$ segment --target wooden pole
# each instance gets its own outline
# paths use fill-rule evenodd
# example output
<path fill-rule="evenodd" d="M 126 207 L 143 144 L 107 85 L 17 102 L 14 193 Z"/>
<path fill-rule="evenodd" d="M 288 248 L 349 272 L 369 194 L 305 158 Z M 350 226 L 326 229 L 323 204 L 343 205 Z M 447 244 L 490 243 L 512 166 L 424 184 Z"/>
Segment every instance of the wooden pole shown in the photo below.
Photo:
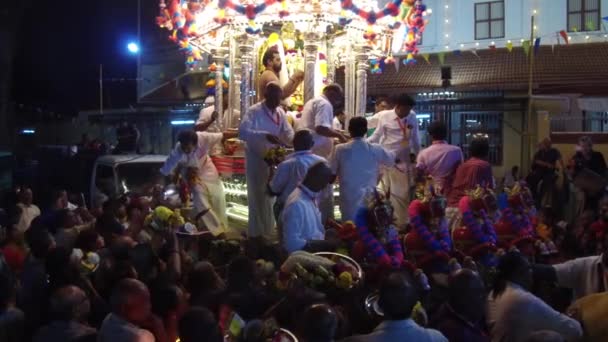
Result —
<path fill-rule="evenodd" d="M 529 65 L 528 76 L 528 105 L 526 118 L 525 141 L 527 141 L 525 148 L 525 152 L 522 156 L 522 165 L 526 165 L 529 169 L 531 161 L 531 152 L 532 144 L 537 133 L 532 131 L 538 126 L 534 124 L 533 107 L 533 79 L 535 55 L 534 42 L 535 44 L 535 17 L 533 14 L 531 17 L 530 46 L 528 60 Z M 524 169 L 522 166 L 522 172 Z"/>

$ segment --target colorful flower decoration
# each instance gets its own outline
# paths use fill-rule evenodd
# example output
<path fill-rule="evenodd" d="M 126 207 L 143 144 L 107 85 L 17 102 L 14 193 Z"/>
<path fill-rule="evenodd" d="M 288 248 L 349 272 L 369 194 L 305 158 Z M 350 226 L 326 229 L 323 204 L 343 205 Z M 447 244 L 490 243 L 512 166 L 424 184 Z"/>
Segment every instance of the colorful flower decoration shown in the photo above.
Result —
<path fill-rule="evenodd" d="M 180 1 L 176 0 L 171 0 L 170 4 L 168 8 L 163 0 L 160 2 L 160 14 L 157 18 L 157 23 L 161 28 L 165 28 L 171 32 L 170 39 L 179 45 L 179 50 L 186 55 L 186 64 L 191 67 L 195 64 L 195 62 L 202 59 L 200 50 L 189 43 L 189 38 L 198 35 L 197 30 L 195 16 L 196 11 L 200 11 L 201 3 L 188 2 L 186 7 L 181 5 Z"/>
<path fill-rule="evenodd" d="M 278 15 L 282 18 L 288 15 L 286 0 L 264 0 L 263 2 L 256 4 L 249 4 L 245 5 L 231 1 L 233 0 L 218 0 L 218 15 L 214 21 L 224 24 L 227 22 L 225 15 L 225 10 L 228 8 L 242 15 L 245 15 L 249 21 L 249 25 L 246 29 L 247 34 L 257 34 L 261 32 L 261 29 L 256 27 L 255 22 L 257 15 L 265 11 L 270 6 L 277 2 L 281 2 L 281 9 Z"/>
<path fill-rule="evenodd" d="M 402 4 L 401 19 L 405 24 L 407 29 L 403 48 L 407 55 L 404 64 L 415 64 L 416 62 L 413 56 L 419 52 L 417 47 L 419 43 L 426 24 L 426 22 L 423 18 L 423 13 L 426 9 L 426 5 L 423 4 L 422 0 L 415 0 L 413 6 L 408 8 L 407 3 Z"/>
<path fill-rule="evenodd" d="M 362 37 L 371 43 L 376 39 L 377 35 L 373 30 L 373 26 L 377 20 L 387 16 L 392 16 L 394 17 L 398 15 L 400 6 L 403 0 L 393 0 L 386 5 L 383 9 L 376 11 L 367 11 L 359 7 L 353 3 L 353 0 L 340 0 L 343 11 L 339 20 L 340 25 L 344 26 L 351 22 L 347 18 L 346 20 L 345 9 L 357 15 L 368 22 L 368 28 Z"/>
<path fill-rule="evenodd" d="M 445 198 L 437 195 L 431 187 L 430 192 L 422 200 L 418 199 L 411 202 L 408 211 L 410 218 L 410 222 L 416 233 L 424 243 L 429 251 L 434 253 L 439 252 L 449 253 L 452 248 L 452 242 L 447 221 L 445 217 Z M 427 224 L 432 224 L 434 229 L 432 231 Z"/>

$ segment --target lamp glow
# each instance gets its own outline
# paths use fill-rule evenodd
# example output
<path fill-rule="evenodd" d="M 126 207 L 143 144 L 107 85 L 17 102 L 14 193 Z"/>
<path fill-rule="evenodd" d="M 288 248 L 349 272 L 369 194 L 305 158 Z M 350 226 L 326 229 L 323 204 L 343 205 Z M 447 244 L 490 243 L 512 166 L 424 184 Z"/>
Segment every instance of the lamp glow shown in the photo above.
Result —
<path fill-rule="evenodd" d="M 139 47 L 137 43 L 132 42 L 127 45 L 127 47 L 128 51 L 133 54 L 137 54 L 139 51 Z"/>

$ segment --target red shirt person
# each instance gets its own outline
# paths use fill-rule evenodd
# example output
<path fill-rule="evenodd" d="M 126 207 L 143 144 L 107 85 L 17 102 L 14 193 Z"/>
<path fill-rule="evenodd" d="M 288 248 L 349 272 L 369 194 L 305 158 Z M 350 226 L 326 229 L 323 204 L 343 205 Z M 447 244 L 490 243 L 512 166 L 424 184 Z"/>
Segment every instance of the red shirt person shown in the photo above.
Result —
<path fill-rule="evenodd" d="M 466 191 L 475 189 L 479 185 L 494 188 L 495 184 L 490 163 L 486 160 L 489 153 L 489 143 L 487 137 L 478 135 L 471 142 L 469 148 L 470 158 L 459 166 L 456 171 L 452 185 L 447 197 L 448 203 L 448 207 L 457 207 L 460 200 L 466 193 Z"/>

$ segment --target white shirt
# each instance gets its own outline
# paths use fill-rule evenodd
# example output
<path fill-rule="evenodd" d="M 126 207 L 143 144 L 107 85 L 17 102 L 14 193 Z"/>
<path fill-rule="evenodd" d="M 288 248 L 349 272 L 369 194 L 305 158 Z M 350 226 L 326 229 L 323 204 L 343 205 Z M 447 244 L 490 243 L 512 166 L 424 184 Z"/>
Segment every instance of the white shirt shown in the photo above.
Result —
<path fill-rule="evenodd" d="M 550 330 L 558 333 L 568 340 L 578 340 L 582 335 L 582 329 L 579 323 L 573 319 L 556 311 L 543 301 L 518 285 L 509 282 L 506 287 L 505 291 L 497 297 L 493 299 L 493 292 L 488 295 L 488 323 L 493 341 L 507 341 L 512 342 L 525 341 L 528 336 L 532 333 L 541 330 Z"/>
<path fill-rule="evenodd" d="M 262 159 L 266 151 L 275 146 L 266 139 L 266 135 L 270 134 L 278 137 L 283 144 L 290 145 L 293 139 L 294 132 L 292 127 L 286 120 L 284 110 L 279 106 L 272 114 L 270 110 L 263 102 L 259 102 L 250 107 L 244 117 L 239 128 L 239 136 L 241 140 L 245 141 L 247 150 L 257 155 Z M 267 180 L 259 180 L 264 182 Z"/>
<path fill-rule="evenodd" d="M 22 209 L 22 213 L 17 226 L 18 231 L 22 233 L 29 229 L 31 223 L 36 217 L 40 216 L 41 212 L 39 208 L 35 204 L 27 205 L 21 203 L 16 204 Z"/>
<path fill-rule="evenodd" d="M 215 166 L 208 155 L 211 148 L 222 141 L 223 133 L 197 132 L 198 140 L 198 145 L 190 154 L 183 153 L 179 141 L 175 147 L 167 158 L 164 165 L 160 170 L 161 174 L 167 176 L 171 174 L 179 164 L 184 168 L 189 168 L 191 167 L 198 168 L 200 180 L 204 182 L 214 182 L 219 180 L 219 175 Z"/>
<path fill-rule="evenodd" d="M 389 151 L 394 153 L 399 160 L 409 164 L 409 153 L 417 154 L 420 150 L 420 144 L 418 130 L 418 123 L 415 112 L 411 111 L 408 116 L 402 119 L 398 117 L 394 109 L 382 111 L 378 113 L 378 124 L 376 129 L 372 135 L 368 138 L 368 142 L 380 144 Z"/>
<path fill-rule="evenodd" d="M 375 113 L 371 116 L 366 118 L 368 122 L 368 129 L 373 129 L 377 128 L 379 119 L 379 114 L 383 112 L 384 111 L 380 111 L 380 112 Z"/>
<path fill-rule="evenodd" d="M 309 240 L 324 240 L 325 232 L 321 218 L 321 214 L 316 204 L 316 193 L 314 193 L 303 185 L 300 185 L 290 194 L 287 200 L 281 216 L 281 225 L 283 228 L 283 244 L 286 250 L 290 253 L 303 249 Z"/>
<path fill-rule="evenodd" d="M 334 130 L 344 130 L 344 127 L 343 129 L 342 124 L 337 117 L 334 117 L 333 121 L 332 122 L 332 126 Z"/>
<path fill-rule="evenodd" d="M 333 138 L 323 136 L 316 133 L 316 127 L 322 126 L 332 129 L 333 125 L 333 106 L 325 96 L 321 95 L 308 101 L 304 106 L 301 118 L 296 123 L 296 130 L 308 129 L 313 133 L 314 143 L 313 152 L 318 155 L 327 158 L 331 155 L 333 148 Z"/>
<path fill-rule="evenodd" d="M 379 176 L 380 165 L 393 166 L 395 161 L 395 154 L 387 150 L 378 144 L 373 144 L 368 142 L 362 138 L 356 138 L 348 143 L 337 145 L 330 163 L 332 169 L 338 176 L 340 187 L 341 206 L 343 213 L 347 217 L 342 220 L 350 220 L 354 219 L 354 215 L 366 193 L 370 191 L 376 187 Z"/>
<path fill-rule="evenodd" d="M 603 275 L 605 271 L 602 266 L 602 255 L 596 256 L 585 257 L 567 261 L 561 264 L 553 265 L 557 275 L 557 281 L 559 286 L 573 289 L 574 293 L 574 298 L 577 299 L 599 292 L 600 282 L 603 282 L 604 291 L 608 291 L 608 283 Z"/>
<path fill-rule="evenodd" d="M 278 165 L 277 169 L 269 185 L 272 192 L 278 194 L 277 201 L 278 203 L 283 204 L 287 201 L 288 196 L 292 193 L 304 178 L 309 168 L 319 162 L 327 162 L 325 159 L 314 154 L 309 150 L 295 152 L 286 157 L 286 159 Z"/>

